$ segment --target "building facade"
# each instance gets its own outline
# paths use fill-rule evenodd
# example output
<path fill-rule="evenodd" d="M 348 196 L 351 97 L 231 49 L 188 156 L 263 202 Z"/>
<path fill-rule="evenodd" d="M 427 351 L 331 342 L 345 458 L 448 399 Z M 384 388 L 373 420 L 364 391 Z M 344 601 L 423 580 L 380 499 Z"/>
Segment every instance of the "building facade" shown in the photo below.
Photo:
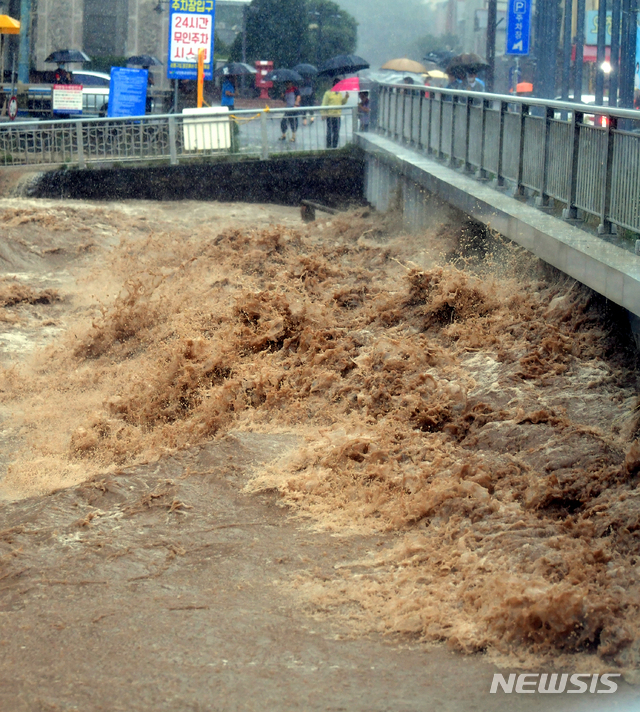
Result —
<path fill-rule="evenodd" d="M 92 57 L 125 57 L 143 54 L 155 55 L 166 65 L 168 49 L 169 15 L 169 0 L 31 0 L 31 68 L 41 71 L 52 69 L 52 65 L 46 65 L 44 60 L 53 51 L 59 49 L 81 49 Z M 243 6 L 248 5 L 251 0 L 216 0 L 216 32 L 225 44 L 230 44 L 243 27 Z M 167 88 L 169 83 L 161 67 L 154 72 L 158 88 Z M 8 0 L 9 12 L 13 17 L 20 18 L 21 0 Z"/>

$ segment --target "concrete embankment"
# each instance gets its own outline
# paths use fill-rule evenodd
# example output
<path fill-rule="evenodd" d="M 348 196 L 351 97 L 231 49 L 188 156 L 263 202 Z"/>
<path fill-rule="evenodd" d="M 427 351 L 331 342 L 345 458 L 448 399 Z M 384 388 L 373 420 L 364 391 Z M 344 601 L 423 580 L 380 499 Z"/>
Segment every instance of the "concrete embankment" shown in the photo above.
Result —
<path fill-rule="evenodd" d="M 38 173 L 17 172 L 13 178 L 6 177 L 3 194 L 18 194 L 39 198 L 63 198 L 93 200 L 119 200 L 136 198 L 151 200 L 206 200 L 272 203 L 295 206 L 303 199 L 315 200 L 334 206 L 363 203 L 364 197 L 364 157 L 362 152 L 349 151 L 326 156 L 290 157 L 265 160 L 249 160 L 221 161 L 173 166 L 115 166 L 98 169 L 74 170 L 55 170 Z"/>

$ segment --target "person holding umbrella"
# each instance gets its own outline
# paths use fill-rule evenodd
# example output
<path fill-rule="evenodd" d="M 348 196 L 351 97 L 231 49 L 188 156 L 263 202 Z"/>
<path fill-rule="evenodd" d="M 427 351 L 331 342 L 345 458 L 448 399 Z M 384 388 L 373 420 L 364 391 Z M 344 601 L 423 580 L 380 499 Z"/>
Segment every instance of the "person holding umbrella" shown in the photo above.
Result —
<path fill-rule="evenodd" d="M 221 106 L 227 107 L 229 111 L 233 111 L 235 107 L 235 77 L 232 75 L 226 75 L 223 80 L 221 92 Z"/>
<path fill-rule="evenodd" d="M 235 75 L 224 75 L 221 92 L 221 107 L 227 107 L 229 112 L 233 112 L 235 107 Z M 231 142 L 231 147 L 232 151 L 236 151 L 239 138 L 239 127 L 233 116 L 230 120 Z"/>
<path fill-rule="evenodd" d="M 477 77 L 477 72 L 472 69 L 467 72 L 467 89 L 471 91 L 484 92 L 486 88 L 484 81 L 483 81 Z"/>
<path fill-rule="evenodd" d="M 59 64 L 54 74 L 54 83 L 60 85 L 68 85 L 73 83 L 73 81 L 71 73 L 67 71 L 63 64 Z"/>
<path fill-rule="evenodd" d="M 284 141 L 287 137 L 287 124 L 291 127 L 291 136 L 290 141 L 295 143 L 298 124 L 297 112 L 290 112 L 285 114 L 281 121 L 281 130 L 282 134 L 279 140 Z M 285 82 L 285 90 L 283 95 L 283 99 L 287 107 L 291 109 L 300 106 L 301 100 L 300 92 L 291 80 Z"/>
<path fill-rule="evenodd" d="M 343 95 L 332 88 L 326 91 L 323 97 L 322 106 L 335 107 L 322 111 L 322 119 L 327 121 L 326 144 L 326 148 L 337 148 L 339 140 L 339 135 L 342 111 L 341 107 L 348 102 L 349 95 L 347 91 Z M 340 76 L 335 78 L 340 81 Z"/>
<path fill-rule="evenodd" d="M 302 76 L 304 82 L 299 86 L 301 98 L 301 106 L 306 108 L 315 106 L 315 91 L 314 78 L 318 71 L 314 65 L 302 63 L 295 66 L 293 70 Z M 303 111 L 303 125 L 306 126 L 308 118 L 310 123 L 314 124 L 314 114 L 309 110 Z"/>

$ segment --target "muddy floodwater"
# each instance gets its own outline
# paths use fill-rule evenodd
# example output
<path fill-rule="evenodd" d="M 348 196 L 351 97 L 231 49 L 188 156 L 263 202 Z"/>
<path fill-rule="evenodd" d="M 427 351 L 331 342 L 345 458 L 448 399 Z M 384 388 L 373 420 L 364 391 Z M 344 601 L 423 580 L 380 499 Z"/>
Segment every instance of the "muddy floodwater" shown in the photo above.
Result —
<path fill-rule="evenodd" d="M 0 199 L 0 652 L 0 708 L 8 710 L 219 710 L 635 709 L 640 702 L 640 425 L 637 357 L 623 311 L 499 237 L 483 233 L 449 208 L 433 203 L 431 224 L 418 234 L 405 234 L 397 216 L 360 208 L 304 224 L 297 209 L 266 205 L 139 201 L 113 204 Z M 495 672 L 619 674 L 616 695 L 490 695 L 491 675 Z"/>

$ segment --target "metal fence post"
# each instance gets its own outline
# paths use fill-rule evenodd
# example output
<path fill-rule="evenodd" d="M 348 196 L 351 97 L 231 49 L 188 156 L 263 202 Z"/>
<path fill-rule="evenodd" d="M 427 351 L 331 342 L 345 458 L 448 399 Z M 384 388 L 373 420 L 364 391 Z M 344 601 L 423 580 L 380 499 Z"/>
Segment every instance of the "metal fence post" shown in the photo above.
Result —
<path fill-rule="evenodd" d="M 428 104 L 429 112 L 427 130 L 427 143 L 426 148 L 428 154 L 433 154 L 433 149 L 431 143 L 432 120 L 433 114 L 434 92 L 428 92 Z"/>
<path fill-rule="evenodd" d="M 78 162 L 78 166 L 82 169 L 86 168 L 86 163 L 84 153 L 82 122 L 80 121 L 75 121 L 76 130 L 77 146 Z"/>
<path fill-rule="evenodd" d="M 498 140 L 497 167 L 497 171 L 495 181 L 495 187 L 502 187 L 504 184 L 504 178 L 502 174 L 503 168 L 504 135 L 505 119 L 505 115 L 508 109 L 508 104 L 501 100 L 500 105 Z"/>
<path fill-rule="evenodd" d="M 176 120 L 175 116 L 170 116 L 168 120 L 169 141 L 170 161 L 170 165 L 178 165 L 176 138 Z"/>
<path fill-rule="evenodd" d="M 605 170 L 605 183 L 602 198 L 601 223 L 598 227 L 598 233 L 605 236 L 616 232 L 609 218 L 611 199 L 611 194 L 613 167 L 614 133 L 617 128 L 617 117 L 610 116 L 608 122 L 607 131 L 607 148 Z"/>
<path fill-rule="evenodd" d="M 546 192 L 548 180 L 549 150 L 550 139 L 551 121 L 554 117 L 554 109 L 546 106 L 545 117 L 545 129 L 543 150 L 542 171 L 540 189 L 540 194 L 536 200 L 536 205 L 541 208 L 548 207 L 549 203 L 549 197 Z"/>
<path fill-rule="evenodd" d="M 466 114 L 465 143 L 464 168 L 465 172 L 470 173 L 474 171 L 469 161 L 470 135 L 471 113 L 471 108 L 473 103 L 473 99 L 469 97 L 466 97 Z"/>
<path fill-rule="evenodd" d="M 569 179 L 568 202 L 562 214 L 563 218 L 567 220 L 577 220 L 577 209 L 575 205 L 577 190 L 577 183 L 579 152 L 580 134 L 580 126 L 583 121 L 583 113 L 578 111 L 573 111 L 571 122 L 571 139 L 569 166 Z"/>
<path fill-rule="evenodd" d="M 269 155 L 268 138 L 267 123 L 267 119 L 266 112 L 262 111 L 260 115 L 261 141 L 261 159 L 264 160 L 268 159 Z"/>
<path fill-rule="evenodd" d="M 515 188 L 514 195 L 524 195 L 524 186 L 522 185 L 524 161 L 524 151 L 525 129 L 526 118 L 529 114 L 530 107 L 522 103 L 521 110 L 520 135 L 519 155 L 517 179 Z M 502 150 L 504 145 L 503 143 Z"/>
<path fill-rule="evenodd" d="M 457 96 L 452 96 L 451 105 L 451 120 L 450 143 L 450 151 L 449 155 L 448 166 L 455 167 L 454 147 L 455 145 L 455 117 L 456 113 L 455 109 L 457 102 Z"/>
<path fill-rule="evenodd" d="M 487 110 L 491 103 L 482 99 L 482 107 L 480 147 L 479 165 L 475 175 L 478 180 L 487 180 L 487 175 L 485 168 L 484 170 L 485 148 L 486 120 Z"/>
<path fill-rule="evenodd" d="M 385 91 L 385 120 L 384 125 L 385 135 L 390 138 L 391 135 L 390 127 L 391 125 L 391 90 L 388 86 Z"/>
<path fill-rule="evenodd" d="M 425 93 L 421 91 L 418 96 L 419 96 L 418 121 L 417 144 L 418 147 L 422 146 L 422 125 L 423 109 L 423 105 L 425 98 Z M 413 130 L 412 133 L 413 136 Z"/>
<path fill-rule="evenodd" d="M 402 97 L 402 113 L 401 128 L 399 136 L 400 140 L 404 142 L 405 140 L 404 131 L 405 133 L 406 117 L 406 107 L 407 97 L 406 90 L 403 90 L 403 92 L 400 96 Z"/>
<path fill-rule="evenodd" d="M 442 160 L 444 159 L 444 153 L 442 147 L 443 123 L 443 109 L 444 103 L 443 96 L 441 93 L 439 96 L 439 115 L 438 138 L 438 153 L 437 157 Z"/>

